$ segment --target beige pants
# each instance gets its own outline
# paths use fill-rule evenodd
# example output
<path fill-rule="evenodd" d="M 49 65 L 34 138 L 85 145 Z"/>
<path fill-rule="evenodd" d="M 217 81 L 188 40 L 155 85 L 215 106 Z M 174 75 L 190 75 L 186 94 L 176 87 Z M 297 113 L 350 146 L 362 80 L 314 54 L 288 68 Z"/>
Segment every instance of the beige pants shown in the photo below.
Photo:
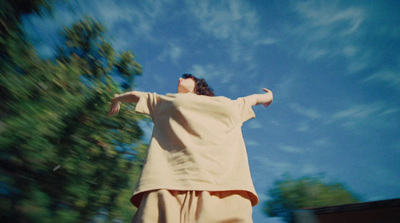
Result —
<path fill-rule="evenodd" d="M 246 192 L 242 191 L 223 191 L 219 192 L 199 191 L 177 191 L 161 189 L 144 193 L 140 206 L 133 219 L 132 223 L 240 223 L 252 223 L 252 206 Z"/>

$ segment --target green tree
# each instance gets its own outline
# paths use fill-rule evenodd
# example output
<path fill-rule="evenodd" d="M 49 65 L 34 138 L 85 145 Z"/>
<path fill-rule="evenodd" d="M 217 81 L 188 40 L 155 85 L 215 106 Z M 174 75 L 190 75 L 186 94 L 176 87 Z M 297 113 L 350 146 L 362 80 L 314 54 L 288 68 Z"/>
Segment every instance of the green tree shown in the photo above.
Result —
<path fill-rule="evenodd" d="M 270 199 L 266 201 L 264 210 L 267 215 L 271 217 L 279 217 L 283 218 L 285 222 L 292 222 L 293 218 L 292 213 L 295 209 L 302 208 L 313 208 L 317 207 L 338 205 L 359 202 L 359 198 L 348 190 L 340 183 L 326 183 L 317 177 L 305 177 L 294 179 L 286 175 L 282 180 L 275 181 L 272 187 L 268 192 Z"/>
<path fill-rule="evenodd" d="M 6 115 L 9 111 L 7 104 L 8 101 L 17 100 L 27 97 L 28 91 L 29 93 L 35 84 L 31 81 L 24 78 L 19 78 L 19 76 L 9 76 L 10 73 L 29 76 L 32 72 L 27 72 L 31 68 L 36 68 L 35 64 L 39 61 L 36 56 L 35 51 L 30 43 L 27 39 L 22 27 L 21 20 L 24 15 L 32 14 L 36 14 L 40 15 L 51 12 L 51 4 L 58 0 L 0 0 L 0 73 L 1 77 L 0 82 L 0 109 L 0 117 Z M 18 88 L 9 88 L 8 85 L 15 82 L 22 85 L 25 87 L 25 91 L 19 91 Z"/>
<path fill-rule="evenodd" d="M 1 99 L 0 128 L 0 222 L 87 222 L 103 212 L 106 219 L 112 220 L 112 218 L 126 219 L 129 211 L 134 215 L 134 209 L 130 204 L 121 211 L 121 193 L 132 190 L 138 176 L 143 159 L 144 146 L 139 139 L 144 135 L 137 123 L 144 118 L 134 112 L 134 105 L 127 105 L 117 117 L 108 118 L 109 103 L 114 93 L 132 89 L 134 77 L 141 74 L 141 68 L 131 52 L 116 53 L 106 39 L 104 26 L 87 17 L 61 33 L 66 43 L 59 47 L 59 53 L 53 62 L 40 59 L 24 34 L 19 22 L 21 15 L 38 11 L 42 4 L 49 7 L 49 1 L 26 1 L 25 7 L 35 6 L 31 9 L 19 9 L 20 5 L 10 1 L 2 1 L 4 8 L 1 19 L 1 29 L 8 31 L 0 34 L 1 65 L 0 86 Z M 122 83 L 115 82 L 113 77 L 118 78 Z"/>
<path fill-rule="evenodd" d="M 24 217 L 19 218 L 19 213 L 25 212 L 32 217 L 32 221 L 36 220 L 33 213 L 36 211 L 37 215 L 47 216 L 47 209 L 43 209 L 42 206 L 48 203 L 48 199 L 39 191 L 37 186 L 28 183 L 34 180 L 28 176 L 35 170 L 20 157 L 26 152 L 22 146 L 14 150 L 13 144 L 17 144 L 20 137 L 17 132 L 10 134 L 11 131 L 16 130 L 16 126 L 24 122 L 28 118 L 17 110 L 25 105 L 27 101 L 37 90 L 36 82 L 31 81 L 36 77 L 35 73 L 40 70 L 40 62 L 31 44 L 27 41 L 21 25 L 22 16 L 27 14 L 44 12 L 51 9 L 48 4 L 53 1 L 30 0 L 32 1 L 13 1 L 1 0 L 0 15 L 0 122 L 0 196 L 0 221 L 4 222 L 21 221 Z M 19 201 L 28 200 L 29 197 L 39 201 L 37 203 L 28 201 L 23 204 Z M 27 122 L 25 128 L 30 129 L 29 121 Z M 21 119 L 17 119 L 18 115 Z"/>
<path fill-rule="evenodd" d="M 139 160 L 138 164 L 141 165 L 136 165 L 132 168 L 130 173 L 127 174 L 130 176 L 134 176 L 129 178 L 128 186 L 122 189 L 118 195 L 115 200 L 116 205 L 111 209 L 109 209 L 108 216 L 110 220 L 116 220 L 120 219 L 123 222 L 131 222 L 134 212 L 132 211 L 133 207 L 128 198 L 132 197 L 132 192 L 133 192 L 132 188 L 134 188 L 137 182 L 137 177 L 141 171 L 142 164 L 145 158 L 148 146 L 149 145 L 142 145 L 136 148 L 136 152 L 135 156 L 137 160 Z"/>

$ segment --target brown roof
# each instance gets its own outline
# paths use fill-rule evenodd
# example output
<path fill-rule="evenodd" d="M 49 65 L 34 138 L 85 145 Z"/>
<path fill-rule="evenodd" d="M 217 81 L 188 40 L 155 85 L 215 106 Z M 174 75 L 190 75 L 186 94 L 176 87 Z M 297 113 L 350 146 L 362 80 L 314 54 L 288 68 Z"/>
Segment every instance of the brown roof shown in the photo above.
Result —
<path fill-rule="evenodd" d="M 316 215 L 321 214 L 339 212 L 353 211 L 360 210 L 374 209 L 383 208 L 396 207 L 400 207 L 400 199 L 389 199 L 391 200 L 386 200 L 367 202 L 349 204 L 333 206 L 320 207 L 316 208 L 310 208 L 305 210 L 312 210 Z"/>

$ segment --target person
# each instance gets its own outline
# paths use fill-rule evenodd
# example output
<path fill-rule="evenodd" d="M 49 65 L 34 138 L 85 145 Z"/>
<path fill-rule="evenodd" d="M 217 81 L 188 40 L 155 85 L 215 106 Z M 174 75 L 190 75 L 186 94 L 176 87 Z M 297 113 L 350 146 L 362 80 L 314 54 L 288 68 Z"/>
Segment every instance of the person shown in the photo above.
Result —
<path fill-rule="evenodd" d="M 133 219 L 133 223 L 177 223 L 252 222 L 252 207 L 259 202 L 250 174 L 246 150 L 241 129 L 242 123 L 256 116 L 251 106 L 262 104 L 266 106 L 270 105 L 273 99 L 273 93 L 264 87 L 264 94 L 254 94 L 234 100 L 221 96 L 215 96 L 213 91 L 204 79 L 200 79 L 191 74 L 184 74 L 178 81 L 177 93 L 162 95 L 155 93 L 133 91 L 114 96 L 111 102 L 110 116 L 119 113 L 121 103 L 136 103 L 135 112 L 151 116 L 154 126 L 153 131 L 147 154 L 140 177 L 130 201 L 138 209 Z"/>

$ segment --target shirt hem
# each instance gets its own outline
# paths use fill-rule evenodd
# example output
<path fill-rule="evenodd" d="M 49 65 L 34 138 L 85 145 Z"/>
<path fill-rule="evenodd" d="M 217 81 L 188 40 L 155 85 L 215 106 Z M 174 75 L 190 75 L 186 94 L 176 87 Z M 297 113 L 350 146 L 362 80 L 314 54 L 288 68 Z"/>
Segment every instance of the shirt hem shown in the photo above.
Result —
<path fill-rule="evenodd" d="M 212 191 L 216 192 L 227 191 L 244 191 L 248 193 L 249 195 L 249 199 L 253 207 L 257 205 L 259 203 L 259 199 L 256 193 L 253 191 L 246 189 L 240 188 L 233 188 L 225 189 L 227 188 L 222 189 L 208 188 L 197 188 L 177 187 L 156 187 L 152 188 L 149 188 L 136 191 L 135 191 L 133 195 L 131 196 L 130 201 L 134 206 L 138 208 L 140 205 L 141 200 L 143 193 L 155 190 L 165 189 L 167 190 L 188 191 L 208 191 L 212 192 Z"/>

